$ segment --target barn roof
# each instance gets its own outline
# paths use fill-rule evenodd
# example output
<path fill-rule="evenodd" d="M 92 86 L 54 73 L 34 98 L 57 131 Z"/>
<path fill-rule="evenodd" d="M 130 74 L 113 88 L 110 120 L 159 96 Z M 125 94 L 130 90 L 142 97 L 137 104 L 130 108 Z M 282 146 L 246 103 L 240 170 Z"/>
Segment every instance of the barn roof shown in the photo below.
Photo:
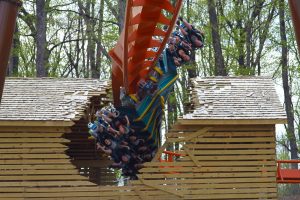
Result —
<path fill-rule="evenodd" d="M 0 120 L 31 121 L 47 121 L 51 120 L 56 121 L 70 121 L 76 119 L 82 110 L 86 108 L 92 96 L 98 96 L 105 93 L 108 88 L 108 81 L 100 81 L 93 79 L 75 79 L 67 78 L 69 79 L 43 78 L 7 78 L 5 84 L 4 91 L 0 107 Z"/>
<path fill-rule="evenodd" d="M 276 120 L 282 122 L 286 120 L 286 115 L 282 105 L 280 102 L 276 92 L 275 87 L 270 77 L 209 77 L 207 78 L 196 78 L 192 80 L 193 84 L 192 93 L 192 102 L 193 112 L 190 113 L 183 116 L 183 119 L 212 120 L 216 120 L 220 119 L 225 120 Z"/>

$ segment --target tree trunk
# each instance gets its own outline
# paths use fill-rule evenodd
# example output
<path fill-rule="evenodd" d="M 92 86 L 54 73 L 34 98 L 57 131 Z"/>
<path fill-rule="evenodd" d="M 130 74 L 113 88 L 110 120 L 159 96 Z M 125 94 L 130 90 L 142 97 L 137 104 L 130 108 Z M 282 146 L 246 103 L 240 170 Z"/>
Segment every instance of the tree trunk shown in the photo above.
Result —
<path fill-rule="evenodd" d="M 245 29 L 246 35 L 246 66 L 249 70 L 250 71 L 251 66 L 250 62 L 251 64 L 251 50 L 252 34 L 252 24 L 251 22 L 247 22 L 246 25 Z M 249 75 L 254 75 L 250 73 Z"/>
<path fill-rule="evenodd" d="M 16 23 L 16 26 L 14 34 L 13 42 L 13 46 L 10 58 L 9 63 L 7 74 L 9 76 L 18 76 L 19 57 L 19 53 L 18 53 L 20 46 L 20 39 L 19 32 L 18 23 Z"/>
<path fill-rule="evenodd" d="M 298 151 L 295 134 L 294 121 L 294 116 L 292 100 L 291 93 L 289 85 L 289 77 L 288 58 L 288 54 L 287 39 L 286 35 L 285 18 L 285 4 L 284 0 L 280 0 L 279 12 L 280 22 L 280 34 L 281 38 L 282 54 L 281 62 L 282 68 L 282 77 L 284 93 L 285 101 L 285 105 L 287 117 L 288 122 L 287 129 L 288 138 L 290 143 L 291 159 L 298 159 Z M 298 165 L 293 166 L 296 168 L 297 166 Z"/>
<path fill-rule="evenodd" d="M 92 17 L 87 20 L 87 24 L 89 28 L 88 29 L 88 45 L 89 57 L 91 69 L 91 77 L 94 78 L 99 78 L 98 71 L 96 65 L 96 52 L 95 48 L 96 48 L 95 42 L 96 44 L 95 27 L 95 22 L 93 18 L 94 18 L 95 12 L 94 8 L 94 4 L 91 4 L 90 8 L 87 8 L 90 10 L 89 15 L 90 16 Z"/>
<path fill-rule="evenodd" d="M 118 7 L 119 9 L 118 16 L 119 32 L 120 34 L 123 29 L 125 17 L 126 4 L 126 0 L 118 0 Z"/>
<path fill-rule="evenodd" d="M 85 38 L 87 37 L 86 35 L 86 31 L 84 29 L 84 22 L 86 22 L 86 18 L 85 9 L 81 0 L 78 0 L 78 10 L 81 16 L 83 16 L 83 20 L 82 18 L 79 19 L 80 29 L 81 36 L 83 39 L 81 44 L 82 56 L 82 73 L 85 79 L 89 77 L 89 68 L 88 55 L 88 51 L 87 53 L 85 46 L 86 48 L 86 43 Z"/>
<path fill-rule="evenodd" d="M 253 60 L 252 50 L 253 48 L 253 40 L 252 42 L 253 34 L 253 27 L 256 22 L 256 18 L 259 18 L 263 7 L 265 2 L 265 0 L 256 0 L 254 6 L 253 5 L 253 10 L 250 17 L 245 24 L 245 33 L 246 41 L 245 39 L 246 45 L 246 66 L 248 70 L 247 70 L 249 75 L 253 75 L 255 74 L 255 70 L 252 69 L 256 67 L 251 66 L 251 60 Z"/>
<path fill-rule="evenodd" d="M 215 2 L 214 0 L 207 0 L 208 4 L 209 18 L 211 26 L 211 30 L 213 43 L 213 47 L 215 56 L 215 75 L 220 76 L 227 76 L 227 73 L 225 67 L 223 53 L 222 55 L 221 43 L 220 39 L 218 22 L 217 18 Z"/>
<path fill-rule="evenodd" d="M 44 0 L 37 0 L 36 3 L 36 46 L 36 53 L 37 51 L 36 58 L 36 73 L 37 77 L 46 77 L 47 75 L 47 60 L 46 60 L 48 56 L 46 55 L 47 53 L 47 45 L 46 36 L 47 26 L 46 28 L 47 22 L 47 14 L 45 9 L 46 7 L 46 1 Z"/>
<path fill-rule="evenodd" d="M 243 26 L 244 22 L 243 20 L 244 16 L 242 16 L 240 12 L 241 12 L 244 2 L 243 0 L 239 0 L 237 1 L 233 1 L 235 6 L 236 25 L 236 34 L 237 40 L 236 38 L 236 43 L 238 54 L 238 61 L 240 72 L 243 75 L 248 75 L 245 69 L 246 69 L 245 62 L 245 52 L 244 48 L 245 48 L 246 37 L 245 29 Z"/>
<path fill-rule="evenodd" d="M 186 13 L 186 17 L 188 18 L 186 18 L 189 23 L 190 21 L 190 0 L 185 1 L 187 2 L 186 5 L 187 3 Z"/>
<path fill-rule="evenodd" d="M 266 39 L 267 39 L 270 28 L 271 23 L 274 18 L 277 5 L 276 1 L 275 3 L 274 1 L 271 9 L 267 17 L 267 19 L 263 24 L 260 19 L 260 15 L 258 16 L 259 20 L 259 26 L 265 27 L 259 29 L 259 46 L 258 51 L 257 51 L 255 60 L 251 63 L 254 73 L 257 66 L 257 75 L 260 76 L 261 74 L 261 60 L 263 49 L 264 48 Z M 264 24 L 266 25 L 263 25 Z"/>
<path fill-rule="evenodd" d="M 104 0 L 101 0 L 100 3 L 100 18 L 98 34 L 97 41 L 97 48 L 96 63 L 97 73 L 97 77 L 100 78 L 100 73 L 102 62 L 102 42 L 103 26 L 104 10 Z"/>

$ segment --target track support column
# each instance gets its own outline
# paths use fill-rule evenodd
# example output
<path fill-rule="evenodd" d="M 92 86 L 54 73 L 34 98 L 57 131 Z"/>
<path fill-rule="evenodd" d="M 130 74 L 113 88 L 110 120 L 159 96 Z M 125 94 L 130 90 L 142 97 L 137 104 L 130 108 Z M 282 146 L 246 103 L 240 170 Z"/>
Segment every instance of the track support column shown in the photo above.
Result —
<path fill-rule="evenodd" d="M 12 44 L 14 29 L 15 29 L 16 19 L 18 12 L 18 7 L 20 7 L 22 3 L 20 0 L 0 0 L 0 53 L 0 103 L 2 102 L 1 101 L 3 90 L 5 79 L 8 63 L 11 48 Z"/>
<path fill-rule="evenodd" d="M 293 19 L 293 23 L 295 31 L 296 40 L 297 40 L 299 54 L 300 52 L 300 1 L 298 0 L 289 0 L 289 4 L 292 18 Z"/>

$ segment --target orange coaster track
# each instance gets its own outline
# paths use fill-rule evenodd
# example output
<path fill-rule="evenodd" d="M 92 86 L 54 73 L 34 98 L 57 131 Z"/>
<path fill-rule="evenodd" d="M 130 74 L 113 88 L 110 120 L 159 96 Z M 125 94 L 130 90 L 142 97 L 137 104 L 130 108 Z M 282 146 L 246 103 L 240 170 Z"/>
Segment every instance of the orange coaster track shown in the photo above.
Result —
<path fill-rule="evenodd" d="M 177 0 L 175 4 L 172 4 L 170 0 L 128 0 L 126 10 L 126 15 L 124 28 L 118 41 L 116 47 L 111 50 L 110 54 L 113 60 L 112 71 L 112 82 L 114 101 L 115 106 L 120 106 L 120 87 L 124 88 L 127 94 L 135 94 L 137 89 L 136 86 L 138 81 L 146 76 L 150 70 L 155 64 L 163 50 L 172 32 L 181 8 L 182 0 Z M 164 31 L 162 27 L 166 27 Z"/>

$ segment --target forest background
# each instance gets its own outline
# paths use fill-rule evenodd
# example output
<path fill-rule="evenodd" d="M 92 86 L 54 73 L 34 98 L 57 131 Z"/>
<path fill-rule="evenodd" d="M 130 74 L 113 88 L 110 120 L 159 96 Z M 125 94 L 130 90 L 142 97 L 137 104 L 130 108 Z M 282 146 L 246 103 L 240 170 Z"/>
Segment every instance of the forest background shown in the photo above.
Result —
<path fill-rule="evenodd" d="M 287 0 L 185 0 L 180 15 L 205 32 L 205 47 L 192 56 L 193 61 L 179 69 L 180 77 L 175 86 L 174 91 L 166 106 L 165 129 L 174 123 L 177 117 L 188 112 L 189 95 L 187 89 L 190 85 L 190 78 L 212 76 L 271 76 L 282 94 L 281 98 L 287 114 L 288 122 L 277 137 L 277 149 L 278 159 L 299 159 L 300 137 L 300 56 L 297 48 Z M 7 75 L 18 77 L 65 77 L 88 78 L 110 79 L 111 67 L 111 60 L 107 52 L 115 45 L 123 26 L 126 0 L 25 0 L 19 13 Z M 279 189 L 282 196 L 295 190 L 286 185 L 281 185 Z"/>

